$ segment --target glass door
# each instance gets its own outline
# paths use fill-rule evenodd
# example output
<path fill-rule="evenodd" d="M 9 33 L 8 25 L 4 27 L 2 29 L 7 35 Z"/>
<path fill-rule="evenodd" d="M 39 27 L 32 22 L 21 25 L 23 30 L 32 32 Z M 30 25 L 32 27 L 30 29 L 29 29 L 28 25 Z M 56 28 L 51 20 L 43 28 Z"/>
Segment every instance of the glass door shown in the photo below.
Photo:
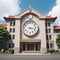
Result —
<path fill-rule="evenodd" d="M 40 51 L 40 45 L 41 44 L 37 43 L 35 45 L 35 51 Z"/>

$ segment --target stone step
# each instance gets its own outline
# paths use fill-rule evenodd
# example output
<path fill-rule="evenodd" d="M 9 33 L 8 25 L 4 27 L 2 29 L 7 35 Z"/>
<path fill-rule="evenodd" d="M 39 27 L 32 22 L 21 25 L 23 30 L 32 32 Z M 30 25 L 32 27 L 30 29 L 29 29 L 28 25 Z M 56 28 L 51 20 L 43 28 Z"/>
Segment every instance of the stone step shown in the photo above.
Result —
<path fill-rule="evenodd" d="M 22 51 L 22 53 L 42 53 L 39 51 Z"/>

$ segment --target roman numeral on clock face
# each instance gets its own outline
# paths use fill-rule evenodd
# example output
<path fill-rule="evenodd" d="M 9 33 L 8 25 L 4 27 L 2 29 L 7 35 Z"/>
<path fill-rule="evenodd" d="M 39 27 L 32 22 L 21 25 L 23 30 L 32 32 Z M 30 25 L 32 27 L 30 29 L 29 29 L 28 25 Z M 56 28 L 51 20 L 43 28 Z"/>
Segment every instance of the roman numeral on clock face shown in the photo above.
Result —
<path fill-rule="evenodd" d="M 37 24 L 33 21 L 31 20 L 26 21 L 23 25 L 23 32 L 27 35 L 31 36 L 37 33 L 38 29 L 38 28 Z"/>

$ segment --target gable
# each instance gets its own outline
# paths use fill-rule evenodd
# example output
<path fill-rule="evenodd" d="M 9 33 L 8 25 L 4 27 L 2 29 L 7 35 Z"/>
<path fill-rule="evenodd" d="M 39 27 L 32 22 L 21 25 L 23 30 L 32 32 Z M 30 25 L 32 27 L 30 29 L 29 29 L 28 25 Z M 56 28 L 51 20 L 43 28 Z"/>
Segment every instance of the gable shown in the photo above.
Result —
<path fill-rule="evenodd" d="M 41 17 L 45 17 L 45 16 L 41 14 L 37 11 L 31 7 L 28 8 L 28 9 L 21 13 L 15 16 L 15 18 L 19 18 L 20 16 L 20 18 L 26 15 L 31 14 L 36 15 L 39 19 Z"/>
<path fill-rule="evenodd" d="M 55 21 L 57 17 L 54 17 L 43 15 L 31 7 L 30 7 L 24 11 L 23 12 L 19 14 L 14 16 L 4 17 L 5 20 L 8 21 L 6 20 L 11 20 L 18 19 L 19 20 L 25 16 L 30 14 L 34 15 L 40 19 L 41 20 L 51 20 Z"/>

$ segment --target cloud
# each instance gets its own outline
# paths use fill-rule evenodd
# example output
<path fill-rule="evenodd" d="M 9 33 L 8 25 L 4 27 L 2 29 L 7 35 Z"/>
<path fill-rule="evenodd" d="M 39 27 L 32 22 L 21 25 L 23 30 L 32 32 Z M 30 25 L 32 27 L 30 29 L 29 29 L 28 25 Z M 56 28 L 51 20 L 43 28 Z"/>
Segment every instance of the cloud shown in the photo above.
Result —
<path fill-rule="evenodd" d="M 57 20 L 55 21 L 54 25 L 60 25 L 60 0 L 56 0 L 56 5 L 54 6 L 53 7 L 51 11 L 49 11 L 48 15 L 55 16 L 57 16 Z"/>
<path fill-rule="evenodd" d="M 19 4 L 20 0 L 0 0 L 0 20 L 3 20 L 3 16 L 15 15 L 19 13 L 21 8 L 20 8 Z"/>

